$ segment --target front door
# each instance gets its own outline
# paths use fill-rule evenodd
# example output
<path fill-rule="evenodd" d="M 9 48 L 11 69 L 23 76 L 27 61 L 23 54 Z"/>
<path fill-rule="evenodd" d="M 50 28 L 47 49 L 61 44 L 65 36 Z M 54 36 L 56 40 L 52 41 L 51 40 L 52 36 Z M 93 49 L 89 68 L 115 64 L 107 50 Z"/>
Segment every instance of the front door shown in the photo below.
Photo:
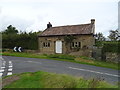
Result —
<path fill-rule="evenodd" d="M 62 53 L 62 41 L 56 41 L 56 53 Z"/>

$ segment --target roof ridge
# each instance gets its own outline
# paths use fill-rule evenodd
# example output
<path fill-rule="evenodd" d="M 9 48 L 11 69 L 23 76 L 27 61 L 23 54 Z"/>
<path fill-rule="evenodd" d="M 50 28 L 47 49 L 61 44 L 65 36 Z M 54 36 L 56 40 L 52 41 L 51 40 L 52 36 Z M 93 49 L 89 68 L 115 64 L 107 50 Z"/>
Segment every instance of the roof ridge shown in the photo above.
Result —
<path fill-rule="evenodd" d="M 91 25 L 91 23 L 86 23 L 88 24 L 81 24 L 73 25 L 69 25 L 59 26 L 51 27 L 53 28 L 62 27 L 73 26 L 78 26 L 87 25 Z"/>
<path fill-rule="evenodd" d="M 92 32 L 93 24 L 89 23 L 85 24 L 69 25 L 61 26 L 51 27 L 49 28 L 44 30 L 40 35 L 41 36 L 48 36 L 61 35 L 73 35 L 78 34 L 76 35 L 87 34 L 92 34 Z"/>

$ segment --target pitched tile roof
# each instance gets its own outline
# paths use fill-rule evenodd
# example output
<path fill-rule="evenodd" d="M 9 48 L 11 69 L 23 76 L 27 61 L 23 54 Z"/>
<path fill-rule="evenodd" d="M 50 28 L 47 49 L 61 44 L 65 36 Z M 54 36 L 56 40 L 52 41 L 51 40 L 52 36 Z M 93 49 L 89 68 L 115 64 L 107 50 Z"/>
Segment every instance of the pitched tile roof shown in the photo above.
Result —
<path fill-rule="evenodd" d="M 91 24 L 87 24 L 73 25 L 62 26 L 47 28 L 49 29 L 44 30 L 39 36 L 50 36 L 63 35 L 75 35 L 88 34 L 93 34 L 93 24 L 89 23 Z"/>

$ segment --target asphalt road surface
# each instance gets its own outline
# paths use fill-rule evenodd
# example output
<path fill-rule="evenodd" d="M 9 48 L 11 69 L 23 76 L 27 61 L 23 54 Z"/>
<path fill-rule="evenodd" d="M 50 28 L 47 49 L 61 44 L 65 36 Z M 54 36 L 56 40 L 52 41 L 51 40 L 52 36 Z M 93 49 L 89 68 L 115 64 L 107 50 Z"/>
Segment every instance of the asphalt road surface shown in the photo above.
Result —
<path fill-rule="evenodd" d="M 111 69 L 88 65 L 75 63 L 62 61 L 51 60 L 43 59 L 31 58 L 17 57 L 7 56 L 3 56 L 1 60 L 0 61 L 2 63 L 0 67 L 0 77 L 3 77 L 7 75 L 10 75 L 18 73 L 29 72 L 43 71 L 50 72 L 65 74 L 69 74 L 70 75 L 84 77 L 86 79 L 94 78 L 98 78 L 102 80 L 103 78 L 106 81 L 110 83 L 115 84 L 119 81 L 120 75 L 119 77 L 118 73 L 119 75 L 118 70 Z"/>

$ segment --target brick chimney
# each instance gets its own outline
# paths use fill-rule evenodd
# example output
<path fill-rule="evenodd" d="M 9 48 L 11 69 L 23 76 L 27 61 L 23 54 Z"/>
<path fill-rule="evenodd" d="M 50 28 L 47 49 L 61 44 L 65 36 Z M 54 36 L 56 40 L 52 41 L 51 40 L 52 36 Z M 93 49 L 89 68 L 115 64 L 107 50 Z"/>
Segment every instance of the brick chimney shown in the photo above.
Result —
<path fill-rule="evenodd" d="M 95 19 L 91 19 L 91 24 L 95 24 Z"/>
<path fill-rule="evenodd" d="M 53 26 L 52 25 L 50 22 L 49 22 L 48 21 L 47 28 L 47 29 Z"/>
<path fill-rule="evenodd" d="M 91 19 L 91 23 L 92 29 L 92 33 L 95 34 L 95 19 Z"/>

